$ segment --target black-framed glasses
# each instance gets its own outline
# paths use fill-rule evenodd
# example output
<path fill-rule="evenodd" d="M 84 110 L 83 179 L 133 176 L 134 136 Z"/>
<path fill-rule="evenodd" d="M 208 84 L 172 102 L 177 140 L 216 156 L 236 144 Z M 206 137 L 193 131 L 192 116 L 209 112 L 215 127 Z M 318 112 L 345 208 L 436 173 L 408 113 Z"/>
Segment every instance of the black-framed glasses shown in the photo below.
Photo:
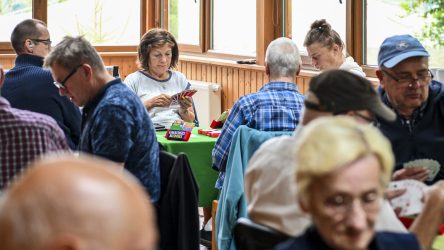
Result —
<path fill-rule="evenodd" d="M 79 65 L 72 70 L 63 80 L 59 82 L 55 81 L 53 82 L 56 87 L 60 89 L 66 89 L 65 83 L 69 80 L 69 78 L 77 72 L 78 68 L 79 68 L 84 64 L 81 64 Z"/>
<path fill-rule="evenodd" d="M 420 83 L 418 84 L 422 87 L 428 85 L 429 83 L 433 78 L 434 77 L 432 73 L 428 68 L 424 73 L 419 73 L 416 78 L 411 77 L 411 76 L 403 78 L 396 77 L 394 74 L 388 72 L 387 70 L 381 69 L 382 72 L 397 82 L 398 86 L 403 88 L 406 87 L 411 87 L 416 83 Z"/>
<path fill-rule="evenodd" d="M 31 41 L 39 43 L 42 43 L 48 46 L 51 46 L 52 42 L 49 38 L 47 39 L 30 39 Z"/>

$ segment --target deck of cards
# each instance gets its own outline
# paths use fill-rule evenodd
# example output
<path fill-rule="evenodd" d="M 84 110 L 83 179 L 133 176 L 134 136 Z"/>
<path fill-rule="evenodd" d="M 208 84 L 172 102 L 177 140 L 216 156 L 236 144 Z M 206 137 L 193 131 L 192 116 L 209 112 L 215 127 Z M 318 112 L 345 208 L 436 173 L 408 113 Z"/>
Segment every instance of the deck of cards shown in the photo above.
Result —
<path fill-rule="evenodd" d="M 410 216 L 418 214 L 422 211 L 423 207 L 422 199 L 424 195 L 425 190 L 427 189 L 427 185 L 422 182 L 416 180 L 408 179 L 409 180 L 394 181 L 390 182 L 388 190 L 395 189 L 406 189 L 406 192 L 399 196 L 390 200 L 390 202 L 393 208 L 401 208 L 400 217 Z"/>
<path fill-rule="evenodd" d="M 184 99 L 186 97 L 190 97 L 194 95 L 197 91 L 198 90 L 192 89 L 188 89 L 176 94 L 175 94 L 171 96 L 172 100 L 171 105 L 179 104 L 179 100 Z"/>
<path fill-rule="evenodd" d="M 438 161 L 430 159 L 419 159 L 411 161 L 410 161 L 403 164 L 403 167 L 406 168 L 421 166 L 426 167 L 429 171 L 429 175 L 427 179 L 425 180 L 430 181 L 431 181 L 435 178 L 439 171 L 441 166 Z"/>

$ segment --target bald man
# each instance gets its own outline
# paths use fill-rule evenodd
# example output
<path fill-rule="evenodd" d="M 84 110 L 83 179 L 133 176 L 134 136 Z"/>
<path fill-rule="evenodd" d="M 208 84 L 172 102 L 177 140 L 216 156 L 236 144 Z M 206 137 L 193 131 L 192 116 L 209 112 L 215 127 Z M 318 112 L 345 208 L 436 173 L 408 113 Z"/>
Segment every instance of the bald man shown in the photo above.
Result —
<path fill-rule="evenodd" d="M 45 249 L 53 250 L 62 249 L 83 250 L 122 249 L 141 250 L 154 249 L 157 241 L 157 230 L 155 226 L 154 210 L 145 191 L 135 178 L 125 172 L 113 167 L 114 163 L 84 156 L 79 158 L 67 155 L 61 155 L 48 158 L 34 164 L 27 173 L 5 192 L 0 203 L 0 249 L 16 250 L 21 249 Z"/>

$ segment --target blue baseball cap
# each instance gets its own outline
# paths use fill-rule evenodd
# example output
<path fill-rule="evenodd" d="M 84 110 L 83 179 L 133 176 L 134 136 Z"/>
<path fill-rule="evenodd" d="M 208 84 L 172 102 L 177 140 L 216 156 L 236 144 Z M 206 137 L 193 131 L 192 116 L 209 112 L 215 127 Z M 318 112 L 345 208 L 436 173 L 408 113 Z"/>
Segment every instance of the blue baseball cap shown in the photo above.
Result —
<path fill-rule="evenodd" d="M 408 58 L 418 56 L 429 57 L 429 54 L 419 41 L 415 38 L 410 35 L 396 35 L 385 39 L 380 47 L 378 55 L 378 65 L 379 67 L 383 66 L 387 68 L 392 68 L 402 61 Z"/>

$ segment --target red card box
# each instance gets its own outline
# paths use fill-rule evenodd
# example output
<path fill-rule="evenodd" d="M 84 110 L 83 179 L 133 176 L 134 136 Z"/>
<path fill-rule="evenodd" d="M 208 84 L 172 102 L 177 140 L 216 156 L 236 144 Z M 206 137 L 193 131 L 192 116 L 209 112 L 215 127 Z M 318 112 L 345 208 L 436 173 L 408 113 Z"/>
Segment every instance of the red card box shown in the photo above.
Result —
<path fill-rule="evenodd" d="M 186 141 L 188 141 L 190 137 L 191 133 L 190 131 L 178 130 L 167 130 L 166 135 L 165 133 L 165 138 L 169 140 Z"/>
<path fill-rule="evenodd" d="M 222 128 L 223 124 L 224 123 L 219 121 L 213 120 L 211 123 L 210 127 L 214 129 L 217 128 Z"/>

